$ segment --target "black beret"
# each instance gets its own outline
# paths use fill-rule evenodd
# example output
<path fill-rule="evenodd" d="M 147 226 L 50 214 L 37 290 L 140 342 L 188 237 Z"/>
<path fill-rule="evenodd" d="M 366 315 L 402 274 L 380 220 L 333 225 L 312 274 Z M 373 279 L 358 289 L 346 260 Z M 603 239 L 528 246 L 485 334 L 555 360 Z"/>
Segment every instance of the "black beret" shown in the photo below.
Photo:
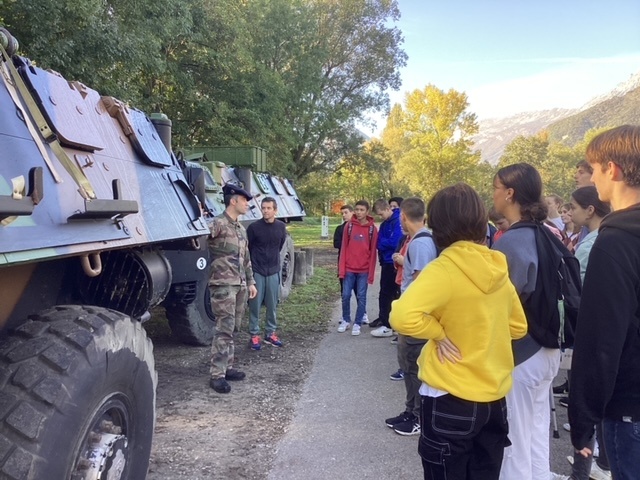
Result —
<path fill-rule="evenodd" d="M 224 195 L 237 195 L 244 196 L 247 200 L 251 200 L 253 197 L 252 195 L 238 185 L 230 184 L 225 184 L 222 188 Z"/>

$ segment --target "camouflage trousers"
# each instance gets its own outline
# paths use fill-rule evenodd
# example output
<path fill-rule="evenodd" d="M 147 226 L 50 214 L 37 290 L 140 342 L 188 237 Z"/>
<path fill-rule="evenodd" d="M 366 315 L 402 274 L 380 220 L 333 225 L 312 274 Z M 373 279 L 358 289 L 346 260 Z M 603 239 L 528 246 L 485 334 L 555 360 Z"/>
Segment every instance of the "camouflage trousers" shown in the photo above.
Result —
<path fill-rule="evenodd" d="M 212 311 L 216 322 L 216 331 L 212 342 L 210 374 L 212 378 L 224 378 L 226 371 L 232 368 L 234 361 L 234 332 L 240 329 L 242 319 L 247 303 L 247 287 L 243 285 L 210 285 Z"/>

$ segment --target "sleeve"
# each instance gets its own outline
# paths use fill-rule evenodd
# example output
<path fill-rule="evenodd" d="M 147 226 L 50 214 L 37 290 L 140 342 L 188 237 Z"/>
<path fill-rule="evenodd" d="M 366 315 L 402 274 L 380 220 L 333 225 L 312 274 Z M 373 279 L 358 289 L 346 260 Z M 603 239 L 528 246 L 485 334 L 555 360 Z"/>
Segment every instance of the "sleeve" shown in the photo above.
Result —
<path fill-rule="evenodd" d="M 528 329 L 526 316 L 515 288 L 512 288 L 512 300 L 511 298 L 512 307 L 509 324 L 510 333 L 512 340 L 517 340 L 523 338 L 526 334 Z"/>
<path fill-rule="evenodd" d="M 393 302 L 390 317 L 390 323 L 392 328 L 401 334 L 415 338 L 430 340 L 442 340 L 446 336 L 443 328 L 433 313 L 448 302 L 450 297 L 450 280 L 445 270 L 437 262 L 431 262 L 423 271 L 409 286 L 404 292 L 399 299 Z M 425 292 L 429 292 L 428 296 Z"/>
<path fill-rule="evenodd" d="M 288 233 L 285 224 L 281 222 L 282 226 L 281 231 L 281 237 L 279 247 L 279 252 L 281 251 L 284 246 L 286 242 L 287 235 Z"/>
<path fill-rule="evenodd" d="M 588 245 L 584 244 L 577 248 L 574 254 L 578 260 L 580 265 L 580 274 L 582 282 L 584 283 L 585 276 L 589 257 L 590 249 Z"/>
<path fill-rule="evenodd" d="M 612 397 L 630 322 L 635 317 L 638 304 L 634 282 L 623 259 L 613 256 L 620 252 L 619 247 L 612 242 L 596 242 L 589 255 L 589 267 L 586 273 L 577 325 L 571 374 L 571 400 L 568 411 L 571 428 L 571 438 L 573 446 L 578 450 L 584 448 L 593 432 L 593 426 L 603 419 L 605 408 Z"/>
<path fill-rule="evenodd" d="M 501 237 L 499 241 L 494 244 L 494 249 L 503 253 L 507 258 L 510 279 L 523 302 L 528 298 L 535 289 L 537 276 L 537 253 L 533 229 L 531 229 L 533 244 L 518 240 L 525 240 L 526 238 L 519 235 L 508 235 L 509 231 Z M 524 231 L 524 229 L 520 229 L 516 231 Z"/>
<path fill-rule="evenodd" d="M 247 286 L 255 285 L 255 278 L 254 280 L 252 265 L 250 256 L 249 241 L 249 231 L 246 232 L 247 237 L 247 241 L 245 246 L 244 259 L 244 267 L 246 279 Z"/>
<path fill-rule="evenodd" d="M 255 226 L 254 228 L 254 223 L 252 223 L 246 228 L 247 239 L 250 246 L 253 242 L 255 238 L 255 234 L 254 232 Z"/>
<path fill-rule="evenodd" d="M 371 241 L 369 252 L 370 257 L 369 260 L 368 285 L 373 284 L 374 280 L 376 264 L 376 248 L 378 240 L 378 230 L 374 225 L 374 229 Z"/>
<path fill-rule="evenodd" d="M 344 227 L 344 223 L 338 226 L 337 226 L 334 232 L 333 239 L 333 244 L 334 248 L 339 249 L 341 248 L 342 242 L 342 235 Z"/>
<path fill-rule="evenodd" d="M 395 222 L 395 220 L 393 225 L 389 225 L 389 236 L 383 235 L 379 235 L 379 240 L 377 244 L 377 249 L 381 251 L 390 251 L 395 252 L 398 245 L 402 237 L 402 231 L 401 226 L 399 221 Z"/>
<path fill-rule="evenodd" d="M 339 257 L 339 269 L 338 274 L 339 278 L 344 278 L 346 273 L 346 264 L 347 250 L 346 250 L 348 243 L 348 228 L 343 228 L 341 244 L 341 253 L 342 253 Z"/>
<path fill-rule="evenodd" d="M 210 238 L 214 238 L 219 235 L 220 231 L 220 220 L 217 218 L 213 218 L 210 224 Z"/>

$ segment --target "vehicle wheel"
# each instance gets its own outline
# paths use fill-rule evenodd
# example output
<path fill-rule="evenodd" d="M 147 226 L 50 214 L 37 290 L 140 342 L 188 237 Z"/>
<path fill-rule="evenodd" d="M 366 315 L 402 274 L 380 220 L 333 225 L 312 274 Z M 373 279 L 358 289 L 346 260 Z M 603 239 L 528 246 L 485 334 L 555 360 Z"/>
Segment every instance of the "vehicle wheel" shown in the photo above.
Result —
<path fill-rule="evenodd" d="M 294 271 L 294 244 L 291 236 L 287 233 L 286 239 L 280 253 L 281 269 L 281 278 L 279 296 L 279 301 L 284 301 L 289 295 L 291 291 Z"/>
<path fill-rule="evenodd" d="M 202 346 L 211 345 L 212 339 L 215 332 L 215 319 L 211 309 L 210 296 L 210 291 L 208 285 L 208 279 L 202 278 L 196 285 L 196 298 L 191 304 L 177 303 L 165 306 L 166 314 L 172 333 L 182 342 L 191 345 Z"/>
<path fill-rule="evenodd" d="M 8 333 L 0 342 L 0 376 L 3 386 L 0 395 L 0 444 L 5 452 L 0 463 L 0 477 L 14 479 L 143 479 L 147 475 L 155 418 L 155 394 L 157 375 L 154 368 L 153 347 L 140 323 L 121 313 L 104 308 L 77 306 L 58 306 L 33 316 L 23 324 Z"/>

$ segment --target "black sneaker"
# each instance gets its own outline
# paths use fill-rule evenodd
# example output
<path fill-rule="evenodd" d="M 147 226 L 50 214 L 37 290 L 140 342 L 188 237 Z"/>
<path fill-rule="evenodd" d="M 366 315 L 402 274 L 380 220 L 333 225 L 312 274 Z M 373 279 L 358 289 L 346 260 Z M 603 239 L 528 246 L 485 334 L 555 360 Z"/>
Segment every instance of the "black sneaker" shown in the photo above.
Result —
<path fill-rule="evenodd" d="M 411 413 L 405 411 L 396 417 L 390 418 L 385 420 L 385 424 L 390 428 L 394 428 L 397 425 L 406 422 L 411 421 L 411 422 L 415 421 L 415 416 Z"/>
<path fill-rule="evenodd" d="M 562 406 L 568 408 L 569 400 L 569 398 L 567 397 L 564 397 L 560 398 L 558 403 Z"/>
<path fill-rule="evenodd" d="M 224 378 L 217 378 L 215 379 L 211 379 L 210 382 L 210 387 L 216 391 L 216 392 L 226 394 L 224 393 L 229 393 L 231 391 L 231 387 L 228 383 Z"/>
<path fill-rule="evenodd" d="M 376 318 L 374 321 L 369 323 L 369 327 L 373 328 L 377 328 L 383 325 L 379 318 Z"/>
<path fill-rule="evenodd" d="M 553 387 L 553 392 L 554 396 L 560 396 L 567 395 L 569 392 L 569 385 L 567 380 L 563 384 Z"/>
<path fill-rule="evenodd" d="M 237 381 L 244 380 L 246 376 L 244 372 L 234 369 L 228 369 L 226 372 L 225 376 L 225 380 L 230 381 Z"/>
<path fill-rule="evenodd" d="M 418 435 L 421 433 L 421 429 L 420 425 L 416 419 L 412 419 L 412 420 L 395 425 L 393 429 L 397 434 L 405 436 L 409 436 Z"/>

